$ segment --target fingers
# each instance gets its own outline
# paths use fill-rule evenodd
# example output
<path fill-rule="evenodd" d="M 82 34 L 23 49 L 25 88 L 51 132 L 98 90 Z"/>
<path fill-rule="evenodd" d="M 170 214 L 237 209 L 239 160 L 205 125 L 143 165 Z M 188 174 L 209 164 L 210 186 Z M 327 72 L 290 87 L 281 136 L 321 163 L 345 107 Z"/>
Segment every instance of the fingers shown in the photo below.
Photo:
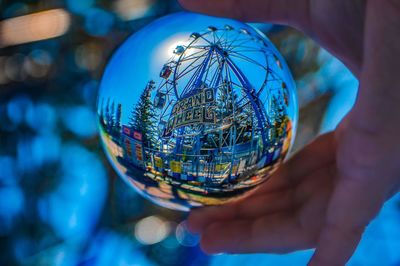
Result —
<path fill-rule="evenodd" d="M 272 0 L 217 0 L 179 0 L 182 6 L 187 9 L 216 16 L 230 17 L 247 21 L 266 21 L 289 25 L 305 29 L 309 28 L 309 20 L 308 16 L 309 12 L 309 0 L 290 0 L 286 1 Z"/>
<path fill-rule="evenodd" d="M 268 181 L 255 190 L 253 194 L 261 194 L 286 188 L 297 184 L 305 177 L 320 169 L 324 168 L 332 164 L 335 160 L 336 145 L 335 140 L 334 133 L 327 133 L 319 137 L 296 154 L 287 162 L 280 167 L 271 177 Z"/>
<path fill-rule="evenodd" d="M 297 221 L 291 213 L 279 213 L 261 217 L 257 219 L 233 220 L 215 223 L 208 226 L 203 235 L 201 241 L 201 246 L 204 251 L 209 254 L 222 253 L 257 253 L 262 252 L 285 253 L 295 250 L 302 249 L 306 249 L 312 246 L 313 241 L 302 229 Z"/>
<path fill-rule="evenodd" d="M 350 130 L 354 122 L 346 126 L 338 136 L 340 143 L 337 156 L 338 178 L 327 209 L 326 219 L 319 237 L 316 251 L 309 265 L 320 265 L 328 266 L 345 265 L 355 250 L 367 225 L 377 214 L 381 208 L 387 196 L 390 185 L 384 177 L 389 175 L 385 171 L 388 167 L 383 163 L 377 164 L 375 155 L 379 154 L 380 148 L 376 149 L 376 144 L 377 138 L 371 138 L 370 132 L 366 133 L 358 130 Z"/>
<path fill-rule="evenodd" d="M 325 226 L 320 236 L 315 254 L 310 265 L 344 265 L 355 249 L 362 235 L 364 229 L 377 213 L 398 182 L 398 176 L 399 170 L 397 156 L 400 150 L 398 142 L 392 141 L 398 137 L 400 130 L 398 123 L 392 123 L 398 120 L 400 94 L 397 86 L 393 86 L 399 79 L 395 72 L 400 66 L 398 59 L 400 55 L 398 30 L 400 26 L 400 13 L 388 5 L 389 1 L 368 1 L 366 19 L 365 34 L 364 62 L 360 88 L 357 102 L 349 117 L 349 126 L 341 132 L 338 154 L 338 168 L 341 178 L 331 199 L 331 203 L 328 209 Z M 385 49 L 380 49 L 383 43 L 379 40 L 385 40 Z"/>
<path fill-rule="evenodd" d="M 222 220 L 254 218 L 280 211 L 284 211 L 293 208 L 307 196 L 299 194 L 309 194 L 314 191 L 299 189 L 296 193 L 294 190 L 297 184 L 308 179 L 314 179 L 317 184 L 329 177 L 333 163 L 335 150 L 334 137 L 333 133 L 329 133 L 321 136 L 316 140 L 301 151 L 274 173 L 269 180 L 243 198 L 235 202 L 220 206 L 209 207 L 193 210 L 188 219 L 188 227 L 192 232 L 201 233 L 210 223 Z M 305 187 L 313 187 L 312 183 Z"/>
<path fill-rule="evenodd" d="M 276 212 L 280 212 L 294 208 L 293 207 L 293 190 L 286 190 L 280 192 L 270 193 L 244 198 L 236 202 L 220 206 L 208 207 L 192 211 L 188 219 L 188 226 L 189 230 L 195 233 L 202 233 L 210 223 L 228 221 L 235 219 L 250 219 L 259 217 Z"/>
<path fill-rule="evenodd" d="M 371 182 L 361 182 L 357 180 L 347 178 L 343 178 L 337 185 L 328 208 L 326 221 L 320 234 L 316 251 L 309 265 L 322 265 L 326 266 L 335 265 L 345 265 L 355 250 L 367 225 L 376 215 L 382 206 L 385 199 L 386 194 L 379 184 L 375 184 Z"/>

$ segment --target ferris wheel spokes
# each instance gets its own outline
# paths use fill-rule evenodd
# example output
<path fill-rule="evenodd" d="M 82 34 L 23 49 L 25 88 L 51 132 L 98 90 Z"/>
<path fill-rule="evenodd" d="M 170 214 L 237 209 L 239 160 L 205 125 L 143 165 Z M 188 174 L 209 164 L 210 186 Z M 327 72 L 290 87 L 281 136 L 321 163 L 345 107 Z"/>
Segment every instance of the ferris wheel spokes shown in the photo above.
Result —
<path fill-rule="evenodd" d="M 160 134 L 160 141 L 176 154 L 182 154 L 184 150 L 192 148 L 191 153 L 200 155 L 209 152 L 213 149 L 219 149 L 218 154 L 222 154 L 233 163 L 234 144 L 247 143 L 252 139 L 262 141 L 262 147 L 266 148 L 269 141 L 264 129 L 270 126 L 269 118 L 264 108 L 266 99 L 258 99 L 269 81 L 280 80 L 279 76 L 269 69 L 269 65 L 274 60 L 266 53 L 267 49 L 263 48 L 265 44 L 261 41 L 249 43 L 249 41 L 256 39 L 251 32 L 227 26 L 223 28 L 211 27 L 203 34 L 195 33 L 190 34 L 190 42 L 186 45 L 177 45 L 174 51 L 174 55 L 166 65 L 171 67 L 172 72 L 168 75 L 164 75 L 165 82 L 160 83 L 156 96 L 161 99 L 154 106 L 158 106 L 160 117 L 159 121 L 161 133 L 173 115 L 172 110 L 177 103 L 200 92 L 206 88 L 210 88 L 214 90 L 216 102 L 213 106 L 207 105 L 207 109 L 215 109 L 217 116 L 215 124 L 190 124 L 174 129 L 171 136 L 164 136 Z M 262 78 L 261 82 L 253 85 L 240 68 L 244 62 L 265 73 Z M 200 137 L 206 134 L 208 138 Z"/>
<path fill-rule="evenodd" d="M 197 69 L 198 66 L 195 66 L 195 62 L 196 64 L 201 58 L 202 60 L 202 56 L 199 56 L 196 58 L 187 66 L 185 68 L 180 74 L 176 76 L 177 81 L 178 80 L 189 73 L 196 69 Z M 189 69 L 190 68 L 192 69 Z"/>

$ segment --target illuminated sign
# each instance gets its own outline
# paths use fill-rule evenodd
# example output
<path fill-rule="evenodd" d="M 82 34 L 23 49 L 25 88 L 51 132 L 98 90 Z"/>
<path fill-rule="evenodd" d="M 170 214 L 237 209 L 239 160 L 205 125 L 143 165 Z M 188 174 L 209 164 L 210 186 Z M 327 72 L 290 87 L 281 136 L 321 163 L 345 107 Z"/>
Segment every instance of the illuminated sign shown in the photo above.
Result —
<path fill-rule="evenodd" d="M 170 135 L 174 129 L 176 129 L 185 126 L 197 124 L 206 124 L 204 123 L 215 124 L 216 122 L 216 117 L 215 112 L 213 108 L 215 105 L 215 101 L 214 90 L 210 88 L 204 88 L 201 92 L 191 96 L 182 99 L 175 104 L 172 109 L 171 115 L 168 121 L 166 129 L 164 135 Z"/>

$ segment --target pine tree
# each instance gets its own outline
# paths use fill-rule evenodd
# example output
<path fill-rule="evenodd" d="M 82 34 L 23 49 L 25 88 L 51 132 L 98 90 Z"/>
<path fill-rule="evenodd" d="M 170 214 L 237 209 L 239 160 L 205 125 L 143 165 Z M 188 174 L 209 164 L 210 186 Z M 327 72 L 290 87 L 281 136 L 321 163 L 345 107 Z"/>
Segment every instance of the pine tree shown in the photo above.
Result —
<path fill-rule="evenodd" d="M 219 96 L 218 99 L 220 110 L 220 114 L 223 117 L 229 116 L 233 115 L 234 110 L 235 111 L 237 112 L 237 95 L 233 90 L 232 86 L 229 81 L 225 81 Z"/>
<path fill-rule="evenodd" d="M 107 101 L 105 109 L 104 118 L 106 127 L 106 131 L 109 132 L 110 124 L 109 126 L 111 114 L 110 111 L 110 98 L 108 98 Z"/>
<path fill-rule="evenodd" d="M 237 95 L 234 91 L 231 83 L 226 80 L 223 84 L 222 88 L 219 93 L 217 100 L 218 106 L 218 110 L 216 111 L 217 119 L 220 119 L 228 121 L 229 116 L 232 120 L 231 123 L 235 124 L 234 118 L 236 114 L 240 113 L 240 110 L 238 110 Z M 228 143 L 220 143 L 219 137 L 217 134 L 214 139 L 214 142 L 218 145 L 226 146 Z M 224 136 L 225 139 L 230 139 L 232 132 L 229 128 L 222 133 L 229 136 Z"/>
<path fill-rule="evenodd" d="M 287 120 L 287 115 L 285 107 L 283 106 L 283 102 L 278 100 L 277 96 L 273 96 L 271 104 L 271 106 L 273 114 L 274 127 L 273 134 L 275 139 L 279 139 L 285 133 L 285 129 Z"/>
<path fill-rule="evenodd" d="M 116 133 L 119 134 L 120 134 L 121 130 L 121 124 L 122 108 L 122 104 L 118 104 L 115 115 L 114 125 Z"/>
<path fill-rule="evenodd" d="M 102 127 L 104 127 L 104 98 L 102 98 L 100 106 L 98 107 L 99 109 L 99 121 Z"/>
<path fill-rule="evenodd" d="M 156 148 L 156 137 L 157 139 L 155 122 L 156 120 L 156 113 L 153 105 L 150 98 L 151 94 L 151 86 L 147 86 L 141 95 L 138 102 L 132 111 L 129 122 L 129 126 L 133 129 L 141 133 L 142 135 L 144 146 L 150 148 Z"/>
<path fill-rule="evenodd" d="M 110 132 L 113 132 L 113 130 L 115 126 L 115 105 L 114 100 L 111 104 L 110 110 L 110 114 L 108 120 L 108 127 Z"/>

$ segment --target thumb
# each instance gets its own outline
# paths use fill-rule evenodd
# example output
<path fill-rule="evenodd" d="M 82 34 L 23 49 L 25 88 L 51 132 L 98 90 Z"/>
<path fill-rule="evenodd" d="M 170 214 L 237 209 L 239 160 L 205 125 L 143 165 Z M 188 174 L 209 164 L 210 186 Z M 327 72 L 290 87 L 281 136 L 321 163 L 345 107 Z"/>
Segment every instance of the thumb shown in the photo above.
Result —
<path fill-rule="evenodd" d="M 386 198 L 386 189 L 380 184 L 375 184 L 370 181 L 362 181 L 343 176 L 338 182 L 335 190 L 332 196 L 327 212 L 326 220 L 318 240 L 316 250 L 312 259 L 309 265 L 333 266 L 345 264 L 354 252 L 359 242 L 366 227 L 369 223 L 377 214 L 381 208 Z"/>
<path fill-rule="evenodd" d="M 372 0 L 367 3 L 365 33 L 364 62 L 360 88 L 357 102 L 349 117 L 348 123 L 338 130 L 338 138 L 337 163 L 339 178 L 327 209 L 326 220 L 318 240 L 316 251 L 309 265 L 344 265 L 353 253 L 357 246 L 367 225 L 377 214 L 392 191 L 397 188 L 399 183 L 398 176 L 400 169 L 397 158 L 400 151 L 399 142 L 394 140 L 398 137 L 400 130 L 399 124 L 392 121 L 397 121 L 400 110 L 398 102 L 400 98 L 399 85 L 400 80 L 398 75 L 400 52 L 400 38 L 398 29 L 400 29 L 400 2 L 389 0 L 380 1 Z M 385 48 L 382 50 L 382 40 L 385 40 Z"/>

